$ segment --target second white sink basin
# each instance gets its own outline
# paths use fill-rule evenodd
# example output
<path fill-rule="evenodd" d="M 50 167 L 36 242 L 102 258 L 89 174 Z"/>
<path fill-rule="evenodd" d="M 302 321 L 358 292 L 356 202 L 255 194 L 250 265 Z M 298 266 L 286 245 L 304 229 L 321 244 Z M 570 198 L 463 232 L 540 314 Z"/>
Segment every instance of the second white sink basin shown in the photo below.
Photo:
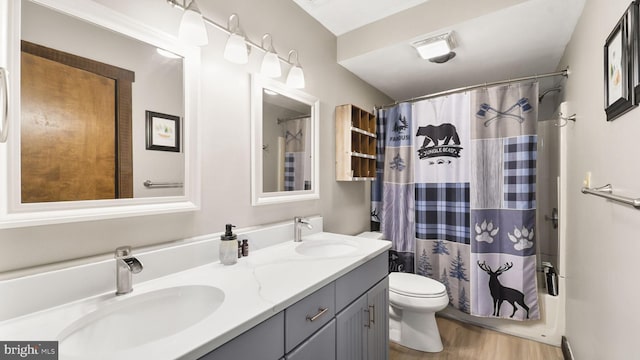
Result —
<path fill-rule="evenodd" d="M 177 333 L 199 322 L 217 310 L 224 301 L 225 296 L 223 291 L 215 287 L 196 285 L 190 285 L 162 289 L 138 295 L 134 294 L 119 297 L 81 318 L 62 331 L 59 336 L 61 355 L 70 357 L 89 358 L 98 354 L 102 356 L 145 344 Z"/>
<path fill-rule="evenodd" d="M 332 257 L 346 255 L 355 251 L 358 247 L 357 243 L 353 241 L 344 239 L 316 239 L 318 240 L 304 241 L 295 248 L 296 252 L 302 255 L 314 257 Z"/>

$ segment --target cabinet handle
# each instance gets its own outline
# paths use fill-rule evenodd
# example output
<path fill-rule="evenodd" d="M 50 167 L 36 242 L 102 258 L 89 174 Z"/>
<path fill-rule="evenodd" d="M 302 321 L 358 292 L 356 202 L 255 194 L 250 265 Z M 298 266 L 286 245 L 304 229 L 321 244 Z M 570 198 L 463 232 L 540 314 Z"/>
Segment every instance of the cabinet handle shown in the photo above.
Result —
<path fill-rule="evenodd" d="M 364 308 L 363 311 L 367 313 L 367 318 L 366 316 L 367 322 L 368 323 L 364 324 L 364 327 L 370 328 L 371 326 L 371 319 L 370 310 L 368 306 L 365 310 Z"/>
<path fill-rule="evenodd" d="M 368 308 L 369 306 L 370 323 L 374 323 L 375 325 L 375 305 L 369 305 Z"/>
<path fill-rule="evenodd" d="M 328 311 L 328 308 L 319 308 L 317 314 L 313 316 L 308 315 L 306 316 L 306 320 L 312 322 L 316 320 L 323 315 Z"/>
<path fill-rule="evenodd" d="M 8 74 L 6 69 L 0 67 L 0 76 L 2 77 L 2 81 L 0 84 L 2 85 L 3 99 L 2 120 L 0 123 L 0 143 L 3 143 L 7 141 L 8 133 L 8 115 L 9 99 Z"/>

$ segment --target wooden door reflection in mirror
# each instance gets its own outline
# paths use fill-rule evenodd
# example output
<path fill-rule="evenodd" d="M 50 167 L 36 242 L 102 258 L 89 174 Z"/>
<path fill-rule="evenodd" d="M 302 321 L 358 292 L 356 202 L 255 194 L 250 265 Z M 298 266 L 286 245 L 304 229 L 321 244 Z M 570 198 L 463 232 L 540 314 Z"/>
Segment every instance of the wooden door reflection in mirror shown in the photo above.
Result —
<path fill-rule="evenodd" d="M 21 190 L 21 203 L 128 198 L 133 197 L 133 182 L 131 124 L 132 114 L 131 101 L 134 72 L 28 42 L 22 40 L 21 75 Z"/>

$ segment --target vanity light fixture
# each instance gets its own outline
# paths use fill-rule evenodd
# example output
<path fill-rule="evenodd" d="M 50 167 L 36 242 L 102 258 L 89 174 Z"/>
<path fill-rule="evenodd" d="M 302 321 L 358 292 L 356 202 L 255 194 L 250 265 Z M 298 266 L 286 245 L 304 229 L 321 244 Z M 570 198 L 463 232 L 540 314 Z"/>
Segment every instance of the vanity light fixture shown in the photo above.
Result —
<path fill-rule="evenodd" d="M 203 46 L 208 44 L 208 38 L 203 16 L 197 5 L 195 0 L 192 0 L 184 10 L 179 29 L 179 36 L 180 40 L 190 45 Z"/>
<path fill-rule="evenodd" d="M 246 64 L 248 61 L 248 49 L 244 34 L 240 26 L 239 17 L 238 15 L 234 13 L 228 18 L 227 29 L 230 34 L 225 47 L 224 54 L 224 58 L 229 61 L 238 64 Z M 231 27 L 235 20 L 235 26 Z"/>
<path fill-rule="evenodd" d="M 260 73 L 264 76 L 275 78 L 280 77 L 282 73 L 281 71 L 280 60 L 277 55 L 273 46 L 273 39 L 271 34 L 267 33 L 263 35 L 261 43 L 261 47 L 265 52 L 261 66 L 261 70 Z M 269 38 L 269 46 L 265 48 L 265 40 Z"/>
<path fill-rule="evenodd" d="M 224 58 L 229 61 L 239 64 L 244 64 L 248 63 L 248 57 L 252 47 L 260 50 L 265 53 L 261 67 L 261 74 L 267 77 L 279 77 L 282 73 L 280 62 L 286 62 L 292 66 L 288 74 L 286 82 L 288 86 L 296 88 L 304 88 L 305 84 L 304 75 L 298 59 L 298 54 L 297 50 L 290 50 L 288 60 L 287 60 L 277 54 L 274 47 L 271 35 L 267 33 L 263 36 L 261 44 L 257 44 L 246 37 L 240 25 L 239 16 L 234 13 L 228 18 L 227 27 L 221 25 L 202 15 L 194 0 L 191 1 L 187 7 L 186 3 L 190 0 L 165 0 L 171 5 L 185 11 L 182 21 L 180 31 L 180 39 L 186 43 L 195 45 L 193 40 L 197 37 L 187 36 L 183 37 L 182 25 L 187 17 L 191 18 L 195 13 L 202 24 L 203 34 L 205 41 L 200 41 L 200 45 L 206 45 L 208 41 L 206 32 L 205 23 L 229 35 L 224 52 Z M 295 54 L 295 62 L 290 61 L 293 54 Z M 268 37 L 269 41 L 268 47 L 264 47 Z"/>
<path fill-rule="evenodd" d="M 286 85 L 290 87 L 300 89 L 305 87 L 305 83 L 304 74 L 298 58 L 298 53 L 295 49 L 288 52 L 288 61 L 292 66 L 288 74 L 286 81 Z M 291 61 L 292 55 L 295 55 L 295 63 Z"/>
<path fill-rule="evenodd" d="M 411 44 L 417 51 L 421 58 L 426 59 L 431 59 L 445 56 L 451 53 L 453 48 L 455 48 L 455 43 L 452 35 L 454 31 L 451 31 L 446 33 L 424 39 L 416 41 Z"/>

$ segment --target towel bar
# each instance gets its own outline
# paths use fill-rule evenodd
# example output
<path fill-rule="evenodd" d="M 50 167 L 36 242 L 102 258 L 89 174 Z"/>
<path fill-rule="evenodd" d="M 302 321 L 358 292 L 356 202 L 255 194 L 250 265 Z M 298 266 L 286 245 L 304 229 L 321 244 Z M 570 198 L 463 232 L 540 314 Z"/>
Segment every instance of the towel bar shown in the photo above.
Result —
<path fill-rule="evenodd" d="M 181 188 L 183 187 L 183 183 L 179 182 L 152 182 L 151 180 L 147 180 L 143 183 L 145 187 L 150 188 Z"/>
<path fill-rule="evenodd" d="M 635 199 L 623 196 L 613 194 L 613 188 L 611 184 L 608 184 L 601 187 L 596 188 L 592 188 L 582 187 L 581 192 L 585 194 L 589 194 L 601 197 L 625 204 L 630 205 L 637 209 L 640 209 L 640 198 Z"/>

